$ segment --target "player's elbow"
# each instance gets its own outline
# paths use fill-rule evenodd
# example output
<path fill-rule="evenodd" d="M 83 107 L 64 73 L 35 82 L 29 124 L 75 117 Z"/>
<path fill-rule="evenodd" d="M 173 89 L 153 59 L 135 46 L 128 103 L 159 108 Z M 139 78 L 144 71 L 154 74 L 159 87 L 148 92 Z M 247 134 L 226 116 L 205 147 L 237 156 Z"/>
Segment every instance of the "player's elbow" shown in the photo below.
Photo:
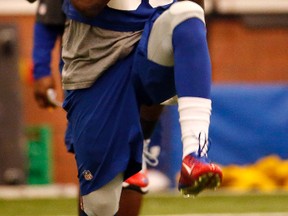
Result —
<path fill-rule="evenodd" d="M 72 5 L 84 16 L 89 17 L 94 17 L 98 14 L 99 14 L 109 1 L 110 0 L 71 0 Z"/>

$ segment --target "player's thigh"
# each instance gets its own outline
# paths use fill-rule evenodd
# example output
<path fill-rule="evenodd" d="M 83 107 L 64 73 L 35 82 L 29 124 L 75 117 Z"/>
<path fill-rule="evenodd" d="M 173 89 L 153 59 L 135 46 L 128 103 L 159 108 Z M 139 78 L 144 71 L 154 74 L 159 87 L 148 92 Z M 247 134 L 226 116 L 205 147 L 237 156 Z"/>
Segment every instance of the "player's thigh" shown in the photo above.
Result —
<path fill-rule="evenodd" d="M 148 21 L 145 26 L 141 39 L 137 47 L 135 52 L 133 65 L 132 69 L 135 82 L 135 87 L 140 98 L 141 103 L 151 104 L 160 103 L 169 98 L 175 95 L 174 75 L 173 64 L 161 64 L 161 63 L 148 58 L 148 53 L 150 52 L 148 49 L 149 39 L 149 35 L 153 26 L 154 21 L 159 14 L 155 13 L 155 18 Z M 168 59 L 166 50 L 165 53 L 162 48 L 158 47 L 159 51 L 157 55 Z M 155 41 L 155 48 L 157 51 L 157 45 Z M 161 36 L 158 40 L 161 41 Z M 160 14 L 163 11 L 159 11 Z"/>
<path fill-rule="evenodd" d="M 147 23 L 145 27 L 140 41 L 136 51 L 133 68 L 137 78 L 143 91 L 142 94 L 148 98 L 147 102 L 154 103 L 160 103 L 172 97 L 176 94 L 174 76 L 174 61 L 172 37 L 174 29 L 182 22 L 190 18 L 194 18 L 201 19 L 204 23 L 204 12 L 202 8 L 195 3 L 187 1 L 174 3 L 170 8 L 163 11 L 161 8 L 151 18 Z"/>
<path fill-rule="evenodd" d="M 81 194 L 86 195 L 106 184 L 115 177 L 118 173 L 125 172 L 125 176 L 131 174 L 138 172 L 141 168 L 143 141 L 139 120 L 139 108 L 130 79 L 130 75 L 127 71 L 131 66 L 131 64 L 125 64 L 128 62 L 123 60 L 106 72 L 90 88 L 78 90 L 70 91 L 64 101 L 64 107 L 67 112 L 68 119 L 73 128 L 73 145 L 78 171 L 78 177 L 80 184 Z"/>

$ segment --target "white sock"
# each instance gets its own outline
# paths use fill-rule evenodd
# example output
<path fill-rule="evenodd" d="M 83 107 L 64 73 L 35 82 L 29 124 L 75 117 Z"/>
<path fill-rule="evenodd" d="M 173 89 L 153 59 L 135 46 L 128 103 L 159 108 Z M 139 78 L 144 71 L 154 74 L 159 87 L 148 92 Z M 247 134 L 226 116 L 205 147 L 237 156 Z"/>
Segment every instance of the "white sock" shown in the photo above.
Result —
<path fill-rule="evenodd" d="M 183 147 L 183 158 L 188 155 L 192 153 L 198 154 L 199 144 L 201 149 L 204 145 L 208 140 L 208 135 L 210 122 L 211 110 L 211 100 L 209 99 L 197 97 L 179 97 L 178 100 L 178 109 L 180 118 L 179 120 L 181 128 L 182 139 Z M 206 145 L 202 151 L 201 156 L 207 155 L 208 146 Z"/>

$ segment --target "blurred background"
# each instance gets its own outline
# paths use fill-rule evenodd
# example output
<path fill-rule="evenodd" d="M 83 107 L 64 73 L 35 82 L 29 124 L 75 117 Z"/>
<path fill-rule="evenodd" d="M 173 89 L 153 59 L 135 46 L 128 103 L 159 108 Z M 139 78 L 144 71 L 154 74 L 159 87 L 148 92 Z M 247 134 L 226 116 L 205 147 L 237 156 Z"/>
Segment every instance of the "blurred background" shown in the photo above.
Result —
<path fill-rule="evenodd" d="M 213 83 L 212 92 L 213 106 L 210 135 L 211 139 L 210 158 L 223 167 L 224 173 L 223 189 L 234 190 L 256 190 L 265 191 L 288 190 L 288 90 L 287 86 L 288 76 L 288 0 L 207 0 L 206 5 L 207 17 L 208 39 L 213 69 Z M 66 152 L 64 141 L 66 122 L 65 112 L 60 109 L 49 111 L 40 109 L 34 100 L 32 85 L 33 81 L 31 72 L 32 64 L 32 57 L 33 27 L 37 3 L 30 4 L 25 0 L 16 0 L 10 1 L 0 0 L 0 158 L 0 185 L 35 185 L 68 184 L 77 185 L 77 177 L 73 155 Z M 178 146 L 181 141 L 177 110 L 177 106 L 166 107 L 152 139 L 152 145 L 160 145 L 161 149 L 158 166 L 150 169 L 149 173 L 152 190 L 166 190 L 175 188 L 177 184 L 177 176 L 180 165 L 182 153 Z M 58 42 L 53 52 L 53 61 L 52 68 L 57 84 L 58 99 L 63 99 L 58 69 L 58 62 L 60 47 Z"/>

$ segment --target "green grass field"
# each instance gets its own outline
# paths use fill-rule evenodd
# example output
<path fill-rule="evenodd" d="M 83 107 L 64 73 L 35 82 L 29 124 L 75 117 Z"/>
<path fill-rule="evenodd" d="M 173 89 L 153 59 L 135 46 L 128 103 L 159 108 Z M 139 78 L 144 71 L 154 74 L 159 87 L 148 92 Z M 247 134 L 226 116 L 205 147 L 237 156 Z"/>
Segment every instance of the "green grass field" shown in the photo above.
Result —
<path fill-rule="evenodd" d="M 288 215 L 288 193 L 275 193 L 271 194 L 255 193 L 232 194 L 226 192 L 220 191 L 214 192 L 204 193 L 195 198 L 184 198 L 177 193 L 171 193 L 151 194 L 145 195 L 144 201 L 141 212 L 141 216 L 148 215 L 187 215 L 216 215 L 232 215 L 238 213 L 243 213 L 237 215 L 247 215 L 252 216 L 267 215 L 271 216 L 282 215 Z M 77 209 L 76 204 L 76 198 L 66 198 L 42 199 L 9 199 L 11 200 L 0 199 L 0 215 L 4 216 L 76 216 Z"/>

